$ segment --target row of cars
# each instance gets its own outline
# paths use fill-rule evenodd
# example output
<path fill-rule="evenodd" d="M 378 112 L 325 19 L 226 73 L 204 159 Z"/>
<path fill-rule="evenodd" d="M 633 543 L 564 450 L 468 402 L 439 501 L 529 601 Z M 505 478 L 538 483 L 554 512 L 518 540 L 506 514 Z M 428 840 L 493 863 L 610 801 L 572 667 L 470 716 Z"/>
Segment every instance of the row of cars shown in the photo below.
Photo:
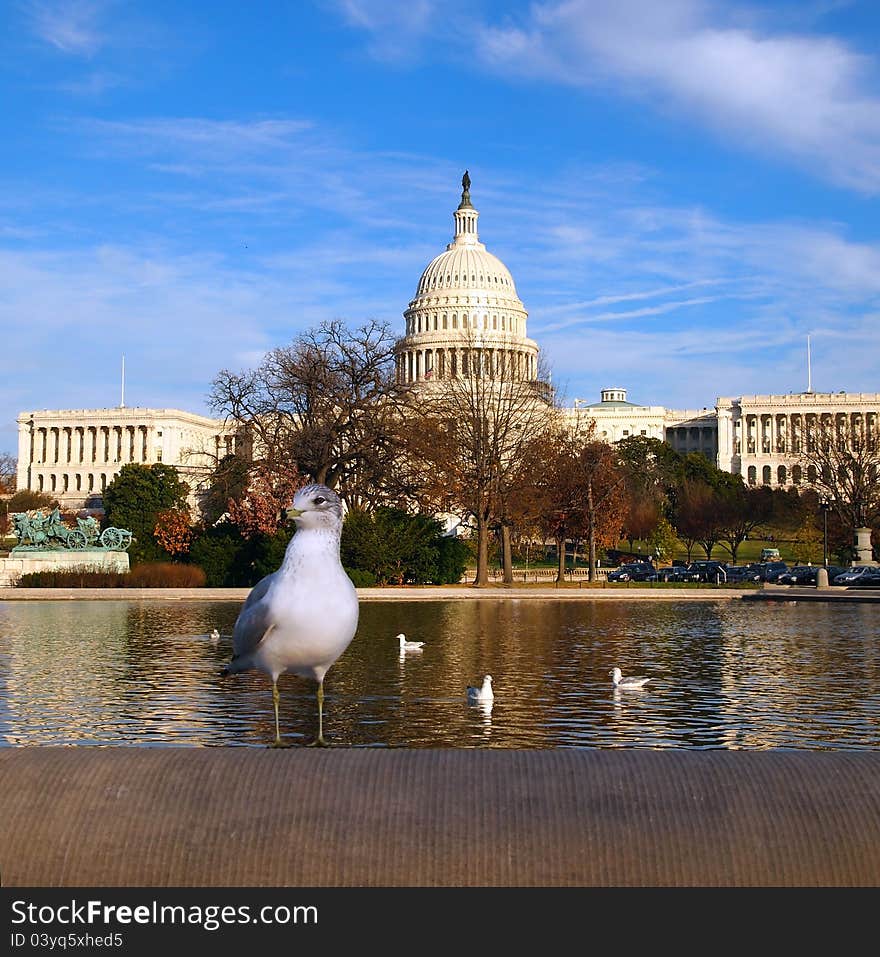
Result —
<path fill-rule="evenodd" d="M 763 562 L 737 566 L 711 560 L 699 560 L 686 565 L 658 568 L 648 562 L 625 563 L 607 574 L 607 582 L 665 582 L 746 583 L 750 582 L 797 585 L 816 585 L 818 570 L 823 566 L 799 565 L 790 568 L 784 561 Z M 827 565 L 829 584 L 854 587 L 880 587 L 880 568 L 869 566 L 857 566 L 850 568 Z"/>

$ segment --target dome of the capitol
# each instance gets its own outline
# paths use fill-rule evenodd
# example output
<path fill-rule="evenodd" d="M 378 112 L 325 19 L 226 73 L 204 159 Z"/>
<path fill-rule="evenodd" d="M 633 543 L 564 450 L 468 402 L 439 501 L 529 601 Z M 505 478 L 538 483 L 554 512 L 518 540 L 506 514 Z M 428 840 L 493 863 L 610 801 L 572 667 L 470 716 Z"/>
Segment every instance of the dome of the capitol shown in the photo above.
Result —
<path fill-rule="evenodd" d="M 517 378 L 532 380 L 537 378 L 538 345 L 526 335 L 527 312 L 517 294 L 513 278 L 507 267 L 480 242 L 477 227 L 479 215 L 470 200 L 470 179 L 467 171 L 463 177 L 461 202 L 453 214 L 455 225 L 453 241 L 427 265 L 418 282 L 414 298 L 405 312 L 406 334 L 397 344 L 398 376 L 402 382 L 417 383 L 470 374 L 481 369 L 493 374 L 498 369 L 513 370 Z"/>

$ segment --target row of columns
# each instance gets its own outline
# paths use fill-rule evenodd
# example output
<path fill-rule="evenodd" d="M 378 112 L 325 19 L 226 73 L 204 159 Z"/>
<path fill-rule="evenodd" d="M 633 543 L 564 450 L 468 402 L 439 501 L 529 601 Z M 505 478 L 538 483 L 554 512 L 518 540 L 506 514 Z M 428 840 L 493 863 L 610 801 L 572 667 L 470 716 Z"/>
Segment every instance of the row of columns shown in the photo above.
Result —
<path fill-rule="evenodd" d="M 505 349 L 448 349 L 408 350 L 397 354 L 397 380 L 402 383 L 479 375 L 483 374 L 492 377 L 507 375 L 512 379 L 534 381 L 537 377 L 537 357 L 531 353 Z"/>
<path fill-rule="evenodd" d="M 833 435 L 836 440 L 878 438 L 878 412 L 835 413 L 834 412 L 785 414 L 765 413 L 746 413 L 738 423 L 734 443 L 734 454 L 754 455 L 783 453 L 794 454 L 811 451 L 818 435 Z"/>
<path fill-rule="evenodd" d="M 693 451 L 701 451 L 713 460 L 717 451 L 718 431 L 716 427 L 691 426 L 672 426 L 665 429 L 666 440 L 676 451 L 685 453 Z"/>
<path fill-rule="evenodd" d="M 106 489 L 108 482 L 108 473 L 53 473 L 40 473 L 36 475 L 36 482 L 35 489 L 39 492 L 64 494 L 76 492 L 81 493 L 90 493 L 98 490 L 102 492 Z M 110 480 L 116 475 L 111 475 Z"/>
<path fill-rule="evenodd" d="M 406 333 L 410 335 L 423 332 L 457 330 L 474 330 L 507 332 L 514 335 L 525 335 L 525 319 L 521 317 L 493 314 L 490 319 L 488 314 L 470 316 L 463 314 L 460 318 L 456 312 L 450 316 L 446 313 L 424 315 L 420 313 L 406 317 Z"/>
<path fill-rule="evenodd" d="M 748 466 L 746 473 L 747 485 L 754 486 L 758 484 L 784 486 L 790 483 L 796 487 L 804 483 L 815 486 L 818 476 L 816 465 L 810 465 L 805 468 L 798 464 L 789 466 L 779 464 L 775 469 L 770 465 L 763 465 L 759 474 L 757 466 Z"/>
<path fill-rule="evenodd" d="M 32 439 L 31 462 L 35 464 L 71 464 L 137 462 L 149 462 L 148 442 L 152 427 L 146 426 L 73 426 L 69 427 L 41 427 L 34 430 Z"/>

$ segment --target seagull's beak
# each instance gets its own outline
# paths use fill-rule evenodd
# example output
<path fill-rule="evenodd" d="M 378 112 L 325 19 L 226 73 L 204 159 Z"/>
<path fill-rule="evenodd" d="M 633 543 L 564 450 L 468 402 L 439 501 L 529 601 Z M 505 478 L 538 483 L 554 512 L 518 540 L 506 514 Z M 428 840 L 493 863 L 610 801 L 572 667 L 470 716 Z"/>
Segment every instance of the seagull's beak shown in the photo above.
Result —
<path fill-rule="evenodd" d="M 286 521 L 286 520 L 291 518 L 295 519 L 303 514 L 303 510 L 292 508 L 289 509 L 282 509 L 282 521 Z"/>

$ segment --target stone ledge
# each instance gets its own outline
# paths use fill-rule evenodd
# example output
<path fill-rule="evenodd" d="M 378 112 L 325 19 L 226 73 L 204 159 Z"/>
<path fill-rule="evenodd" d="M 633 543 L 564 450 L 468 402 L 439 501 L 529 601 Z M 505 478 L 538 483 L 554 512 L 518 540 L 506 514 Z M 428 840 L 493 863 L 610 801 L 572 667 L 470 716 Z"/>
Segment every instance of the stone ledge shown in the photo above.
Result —
<path fill-rule="evenodd" d="M 78 549 L 66 551 L 57 550 L 41 552 L 12 552 L 8 558 L 0 559 L 0 587 L 14 586 L 24 574 L 46 571 L 66 571 L 84 569 L 92 571 L 124 573 L 130 570 L 129 556 L 127 552 L 93 549 Z"/>
<path fill-rule="evenodd" d="M 431 750 L 311 749 L 0 748 L 0 864 L 3 886 L 305 887 L 392 886 L 871 886 L 880 885 L 880 754 L 872 752 L 578 750 Z"/>

